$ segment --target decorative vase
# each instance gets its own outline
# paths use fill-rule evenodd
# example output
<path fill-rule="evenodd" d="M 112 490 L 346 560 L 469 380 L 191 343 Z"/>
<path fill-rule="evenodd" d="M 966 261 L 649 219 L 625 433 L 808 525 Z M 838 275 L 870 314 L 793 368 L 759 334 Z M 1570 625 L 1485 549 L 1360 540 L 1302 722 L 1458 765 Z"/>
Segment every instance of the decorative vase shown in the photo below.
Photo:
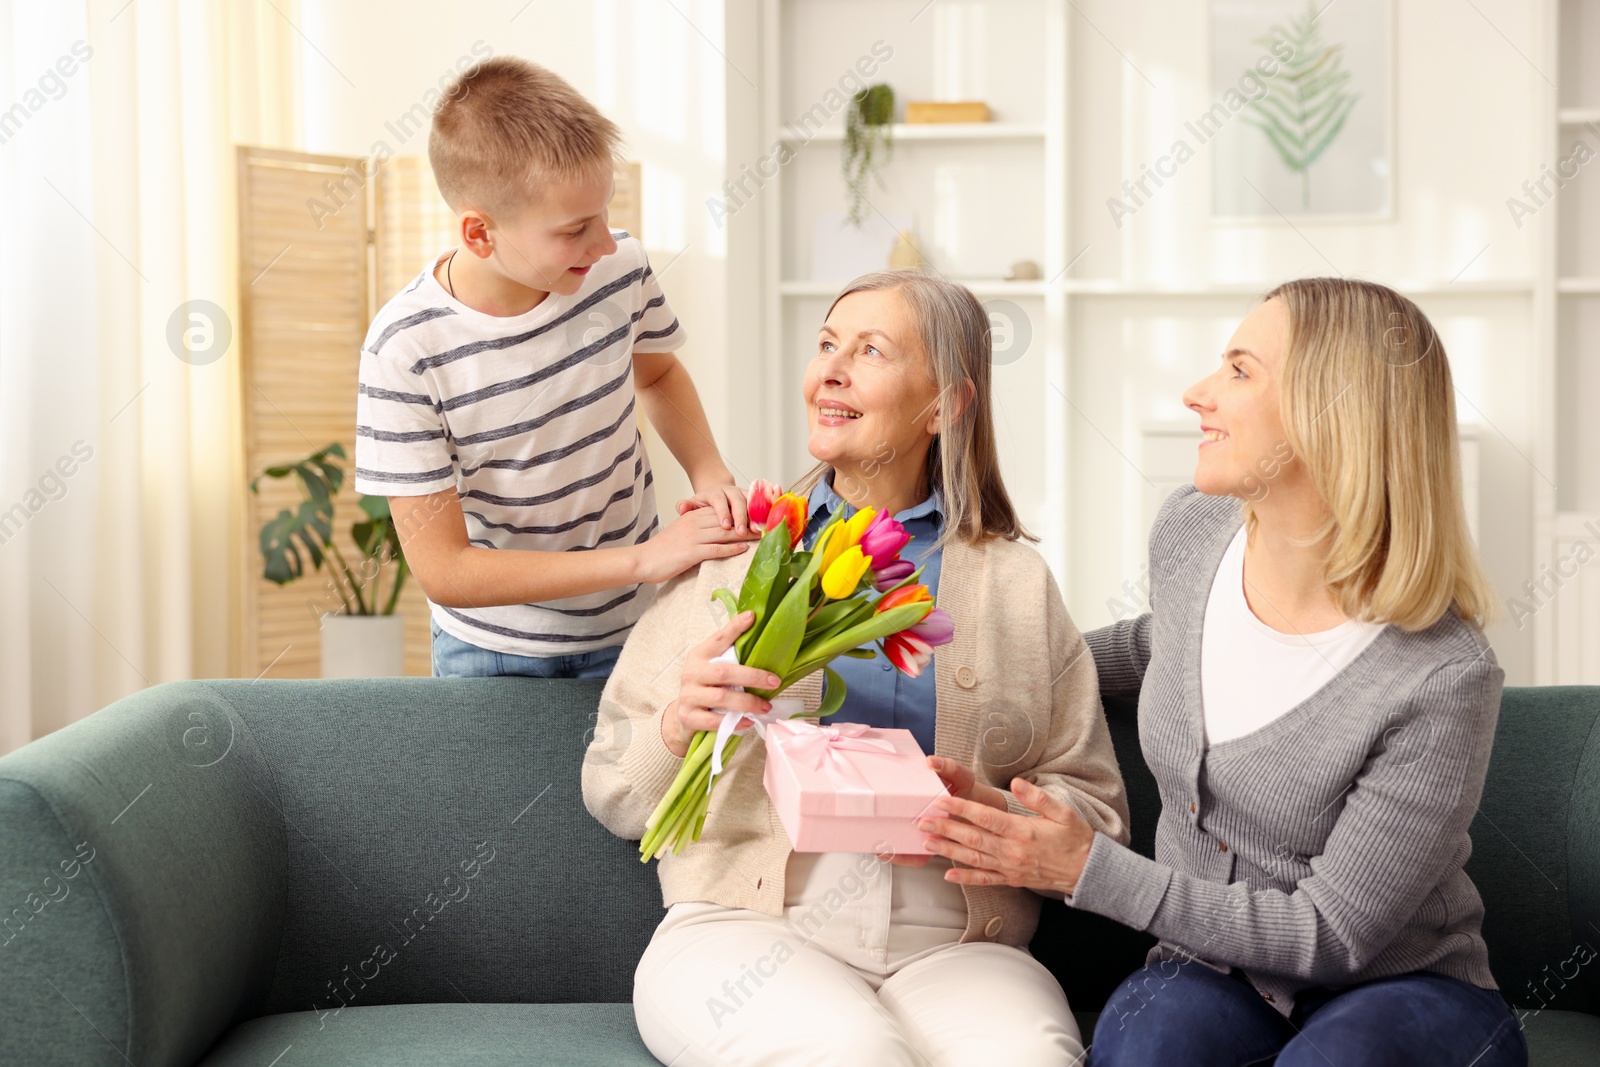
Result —
<path fill-rule="evenodd" d="M 925 260 L 914 235 L 907 231 L 901 231 L 889 257 L 889 267 L 893 269 L 920 269 L 925 266 Z"/>
<path fill-rule="evenodd" d="M 323 617 L 321 629 L 322 678 L 390 677 L 404 675 L 404 619 L 398 615 L 375 616 L 334 614 Z"/>

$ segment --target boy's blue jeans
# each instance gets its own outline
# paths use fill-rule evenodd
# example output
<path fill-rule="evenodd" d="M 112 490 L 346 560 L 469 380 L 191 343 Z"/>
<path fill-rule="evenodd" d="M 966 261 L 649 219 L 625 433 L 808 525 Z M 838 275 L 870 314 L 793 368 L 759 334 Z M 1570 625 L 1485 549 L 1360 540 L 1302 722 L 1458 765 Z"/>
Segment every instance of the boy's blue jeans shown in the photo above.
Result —
<path fill-rule="evenodd" d="M 525 676 L 547 678 L 608 678 L 621 651 L 621 646 L 612 646 L 588 652 L 554 657 L 528 657 L 492 651 L 464 641 L 441 629 L 435 621 L 429 620 L 432 639 L 432 675 L 438 677 Z"/>
<path fill-rule="evenodd" d="M 1112 995 L 1098 1020 L 1089 1054 L 1089 1066 L 1181 1064 L 1197 1067 L 1244 1067 L 1256 1064 L 1296 1067 L 1360 1065 L 1364 1067 L 1526 1067 L 1529 1053 L 1518 1021 L 1499 993 L 1433 972 L 1413 972 L 1340 989 L 1308 989 L 1297 995 L 1292 1015 L 1286 1019 L 1240 976 L 1220 972 L 1203 964 L 1167 962 L 1136 970 Z"/>

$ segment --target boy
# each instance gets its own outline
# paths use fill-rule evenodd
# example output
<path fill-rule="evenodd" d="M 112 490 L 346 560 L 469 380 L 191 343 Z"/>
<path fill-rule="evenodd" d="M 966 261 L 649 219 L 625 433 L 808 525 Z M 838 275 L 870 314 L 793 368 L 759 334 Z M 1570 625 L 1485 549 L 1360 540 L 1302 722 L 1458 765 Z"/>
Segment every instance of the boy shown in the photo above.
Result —
<path fill-rule="evenodd" d="M 657 584 L 705 560 L 741 554 L 753 538 L 743 497 L 717 452 L 694 386 L 674 354 L 684 337 L 636 238 L 608 230 L 606 212 L 620 131 L 556 74 L 515 57 L 495 57 L 465 72 L 435 107 L 428 153 L 442 196 L 457 216 L 458 247 L 442 255 L 378 313 L 362 346 L 359 375 L 355 489 L 388 497 L 408 563 L 431 603 L 434 675 L 528 674 L 546 677 L 605 677 Z M 695 496 L 678 504 L 679 518 L 658 532 L 651 468 L 636 425 L 636 400 L 691 479 Z"/>

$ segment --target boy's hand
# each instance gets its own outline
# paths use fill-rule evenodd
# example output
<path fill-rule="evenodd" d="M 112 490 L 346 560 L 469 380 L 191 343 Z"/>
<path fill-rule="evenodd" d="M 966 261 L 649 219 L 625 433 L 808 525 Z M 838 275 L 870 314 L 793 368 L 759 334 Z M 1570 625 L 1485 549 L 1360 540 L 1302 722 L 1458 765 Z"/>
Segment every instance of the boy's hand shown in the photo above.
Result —
<path fill-rule="evenodd" d="M 761 536 L 746 527 L 742 530 L 724 528 L 715 512 L 707 508 L 696 507 L 665 527 L 661 532 L 638 547 L 640 562 L 640 580 L 656 584 L 666 581 L 706 560 L 732 557 L 747 551 L 749 542 Z"/>
<path fill-rule="evenodd" d="M 677 503 L 678 515 L 684 515 L 694 510 L 708 507 L 714 510 L 724 530 L 749 531 L 747 496 L 745 491 L 735 484 L 713 485 L 707 489 Z"/>

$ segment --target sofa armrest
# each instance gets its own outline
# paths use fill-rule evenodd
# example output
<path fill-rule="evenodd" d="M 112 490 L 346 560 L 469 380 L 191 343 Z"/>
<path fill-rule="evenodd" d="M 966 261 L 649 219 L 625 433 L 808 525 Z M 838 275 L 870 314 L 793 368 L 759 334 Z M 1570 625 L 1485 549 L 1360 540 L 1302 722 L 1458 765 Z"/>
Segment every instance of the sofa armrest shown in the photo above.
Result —
<path fill-rule="evenodd" d="M 201 682 L 179 682 L 143 690 L 0 759 L 0 1019 L 0 1062 L 34 1064 L 193 1064 L 228 1026 L 264 1001 L 272 982 L 286 907 L 286 833 L 271 771 L 239 716 L 213 688 Z"/>

